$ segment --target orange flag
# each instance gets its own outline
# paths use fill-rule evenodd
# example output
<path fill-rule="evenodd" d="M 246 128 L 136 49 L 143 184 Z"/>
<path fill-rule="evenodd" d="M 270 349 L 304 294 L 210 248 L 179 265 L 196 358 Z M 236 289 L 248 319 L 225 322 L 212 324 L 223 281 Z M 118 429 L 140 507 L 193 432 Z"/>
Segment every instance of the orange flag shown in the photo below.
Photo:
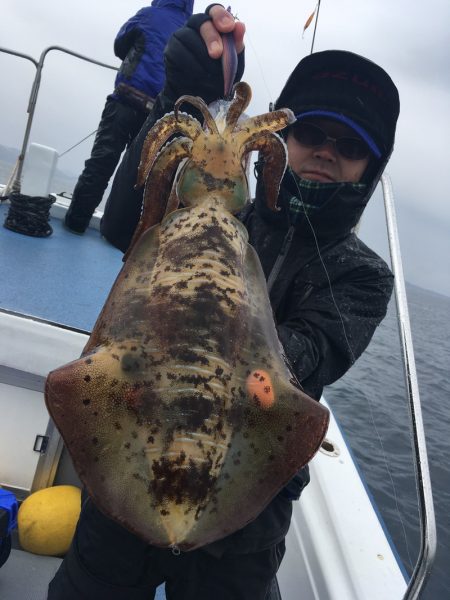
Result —
<path fill-rule="evenodd" d="M 316 13 L 317 8 L 317 4 L 314 10 L 305 23 L 303 28 L 302 39 L 303 37 L 305 32 L 311 23 Z"/>

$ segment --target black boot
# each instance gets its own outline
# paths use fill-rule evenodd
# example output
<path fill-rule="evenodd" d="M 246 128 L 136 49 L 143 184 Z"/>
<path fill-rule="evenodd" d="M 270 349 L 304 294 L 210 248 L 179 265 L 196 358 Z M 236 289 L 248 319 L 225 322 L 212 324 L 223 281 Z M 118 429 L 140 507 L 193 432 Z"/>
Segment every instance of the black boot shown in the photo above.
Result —
<path fill-rule="evenodd" d="M 73 214 L 72 206 L 70 206 L 66 213 L 63 223 L 65 228 L 72 233 L 79 235 L 83 235 L 87 228 L 88 228 L 91 217 L 90 216 L 76 215 Z"/>

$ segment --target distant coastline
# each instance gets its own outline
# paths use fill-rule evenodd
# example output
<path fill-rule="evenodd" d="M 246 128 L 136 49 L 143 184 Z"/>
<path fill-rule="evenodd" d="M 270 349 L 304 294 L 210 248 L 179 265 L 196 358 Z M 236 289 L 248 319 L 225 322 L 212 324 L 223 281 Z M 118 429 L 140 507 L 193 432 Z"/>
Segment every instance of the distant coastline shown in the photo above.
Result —
<path fill-rule="evenodd" d="M 424 292 L 440 297 L 445 300 L 450 301 L 450 296 L 447 295 L 443 293 L 420 286 L 419 285 L 408 282 L 406 282 L 406 286 L 409 287 L 414 288 L 417 290 Z"/>

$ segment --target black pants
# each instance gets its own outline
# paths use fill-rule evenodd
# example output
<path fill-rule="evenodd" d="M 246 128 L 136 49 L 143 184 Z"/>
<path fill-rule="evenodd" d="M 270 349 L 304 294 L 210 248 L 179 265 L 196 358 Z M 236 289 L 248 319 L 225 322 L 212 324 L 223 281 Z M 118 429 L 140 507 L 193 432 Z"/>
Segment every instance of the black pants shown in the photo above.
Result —
<path fill-rule="evenodd" d="M 90 158 L 85 162 L 85 167 L 76 184 L 66 219 L 67 225 L 81 233 L 86 229 L 96 208 L 100 203 L 110 180 L 119 162 L 122 153 L 138 133 L 147 116 L 144 112 L 108 97 L 105 104 L 92 149 Z"/>
<path fill-rule="evenodd" d="M 105 204 L 104 214 L 100 226 L 100 231 L 104 238 L 123 252 L 127 250 L 141 215 L 143 200 L 143 187 L 137 189 L 134 187 L 136 182 L 137 165 L 139 165 L 144 141 L 154 121 L 154 115 L 150 112 L 149 121 L 140 130 L 124 155 L 113 180 L 110 193 Z"/>
<path fill-rule="evenodd" d="M 176 555 L 169 549 L 161 549 L 150 546 L 101 513 L 89 498 L 84 504 L 72 545 L 49 587 L 48 600 L 153 600 L 156 588 L 165 581 L 167 600 L 265 600 L 285 551 L 284 541 L 263 551 L 246 554 L 237 554 L 229 552 L 218 558 L 201 549 Z"/>

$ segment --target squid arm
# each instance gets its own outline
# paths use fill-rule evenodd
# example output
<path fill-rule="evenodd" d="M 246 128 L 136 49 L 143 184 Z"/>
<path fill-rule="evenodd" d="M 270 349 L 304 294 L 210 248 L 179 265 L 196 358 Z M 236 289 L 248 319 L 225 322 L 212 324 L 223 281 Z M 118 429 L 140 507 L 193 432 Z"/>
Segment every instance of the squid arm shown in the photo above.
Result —
<path fill-rule="evenodd" d="M 218 134 L 218 129 L 213 117 L 209 111 L 208 107 L 204 101 L 201 97 L 188 95 L 184 95 L 179 98 L 175 104 L 174 109 L 174 114 L 177 121 L 182 115 L 187 116 L 183 113 L 179 114 L 179 108 L 181 104 L 185 102 L 189 103 L 199 110 L 204 118 L 207 127 L 212 134 Z M 193 117 L 189 117 L 196 122 L 198 121 Z"/>
<path fill-rule="evenodd" d="M 160 149 L 172 135 L 181 134 L 185 137 L 195 141 L 202 132 L 200 124 L 197 120 L 186 114 L 179 114 L 177 120 L 173 113 L 159 120 L 149 132 L 146 137 L 142 148 L 141 159 L 138 169 L 136 188 L 142 187 L 146 180 Z"/>
<path fill-rule="evenodd" d="M 285 144 L 277 134 L 270 132 L 258 133 L 248 138 L 244 146 L 244 150 L 245 154 L 254 151 L 259 151 L 264 161 L 263 174 L 263 179 L 267 205 L 272 211 L 277 211 L 277 201 L 281 180 L 287 165 L 287 153 Z"/>
<path fill-rule="evenodd" d="M 283 129 L 297 120 L 290 109 L 281 109 L 263 115 L 252 117 L 245 121 L 240 128 L 237 129 L 236 136 L 241 143 L 245 143 L 247 138 L 256 134 L 268 131 L 274 132 Z"/>
<path fill-rule="evenodd" d="M 244 82 L 240 82 L 234 86 L 234 98 L 227 112 L 226 121 L 227 130 L 232 131 L 237 124 L 239 118 L 248 106 L 251 100 L 252 94 L 250 86 Z"/>
<path fill-rule="evenodd" d="M 178 207 L 178 200 L 176 193 L 172 190 L 176 172 L 182 160 L 190 156 L 193 143 L 191 139 L 183 137 L 174 139 L 166 145 L 156 157 L 145 184 L 143 202 L 143 207 L 140 220 L 137 226 L 129 247 L 123 259 L 125 263 L 137 241 L 146 230 L 161 222 L 164 216 Z"/>

